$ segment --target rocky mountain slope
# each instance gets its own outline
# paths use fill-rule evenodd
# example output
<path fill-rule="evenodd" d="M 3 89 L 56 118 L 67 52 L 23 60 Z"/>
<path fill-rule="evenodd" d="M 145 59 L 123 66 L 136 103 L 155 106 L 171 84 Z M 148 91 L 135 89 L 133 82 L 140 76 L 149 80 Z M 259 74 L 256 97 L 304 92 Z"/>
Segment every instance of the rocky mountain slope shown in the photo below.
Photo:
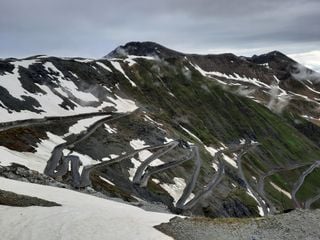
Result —
<path fill-rule="evenodd" d="M 252 239 L 267 240 L 271 239 L 278 240 L 298 240 L 302 239 L 315 240 L 319 239 L 320 234 L 318 226 L 320 215 L 319 209 L 311 211 L 309 210 L 296 210 L 292 212 L 283 214 L 270 216 L 263 218 L 253 218 L 233 219 L 235 218 L 221 219 L 195 218 L 185 218 L 187 219 L 175 218 L 171 219 L 169 223 L 165 223 L 155 227 L 177 240 L 209 240 L 213 239 L 226 240 L 243 240 Z"/>
<path fill-rule="evenodd" d="M 0 175 L 11 178 L 21 178 L 20 173 L 12 172 L 11 163 L 19 164 L 80 190 L 90 187 L 108 196 L 143 205 L 143 202 L 160 203 L 174 213 L 200 215 L 212 217 L 222 216 L 229 217 L 257 216 L 287 211 L 294 208 L 318 208 L 320 203 L 319 184 L 320 127 L 320 83 L 318 73 L 306 68 L 279 52 L 272 52 L 261 56 L 239 57 L 232 54 L 210 55 L 185 54 L 168 49 L 158 44 L 149 42 L 131 42 L 116 49 L 102 59 L 60 58 L 45 56 L 36 56 L 24 59 L 5 59 L 0 61 L 0 165 L 5 166 Z M 25 181 L 31 181 L 32 174 L 22 176 Z"/>

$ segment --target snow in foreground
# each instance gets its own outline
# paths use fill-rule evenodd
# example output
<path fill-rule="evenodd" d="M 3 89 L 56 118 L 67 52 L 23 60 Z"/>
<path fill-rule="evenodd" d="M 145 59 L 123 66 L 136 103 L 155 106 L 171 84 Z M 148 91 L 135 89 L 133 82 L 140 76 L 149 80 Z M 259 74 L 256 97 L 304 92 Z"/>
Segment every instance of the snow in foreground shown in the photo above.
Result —
<path fill-rule="evenodd" d="M 62 207 L 27 207 L 23 208 L 19 207 L 0 206 L 0 231 L 1 239 L 11 240 L 16 239 L 22 240 L 27 239 L 44 239 L 48 240 L 59 239 L 69 240 L 74 239 L 80 240 L 109 239 L 160 239 L 172 239 L 152 227 L 163 222 L 168 222 L 174 215 L 159 213 L 147 212 L 139 208 L 124 204 L 92 196 L 69 190 L 46 186 L 16 181 L 3 178 L 0 178 L 0 189 L 37 197 L 62 204 Z"/>

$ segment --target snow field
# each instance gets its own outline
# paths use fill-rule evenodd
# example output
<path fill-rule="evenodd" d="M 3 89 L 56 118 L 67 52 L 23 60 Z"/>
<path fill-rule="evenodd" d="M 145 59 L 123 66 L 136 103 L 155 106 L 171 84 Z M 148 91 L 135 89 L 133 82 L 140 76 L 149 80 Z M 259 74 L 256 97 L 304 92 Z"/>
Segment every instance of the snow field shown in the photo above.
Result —
<path fill-rule="evenodd" d="M 0 206 L 0 233 L 2 239 L 11 240 L 36 240 L 40 239 L 53 240 L 59 239 L 70 240 L 88 240 L 115 239 L 113 240 L 128 239 L 138 240 L 142 239 L 159 240 L 172 239 L 152 227 L 163 222 L 167 222 L 175 215 L 159 213 L 148 212 L 136 207 L 84 194 L 70 190 L 16 181 L 3 178 L 0 178 L 0 188 L 4 190 L 36 197 L 62 204 L 62 207 L 29 207 L 21 208 L 4 206 Z"/>

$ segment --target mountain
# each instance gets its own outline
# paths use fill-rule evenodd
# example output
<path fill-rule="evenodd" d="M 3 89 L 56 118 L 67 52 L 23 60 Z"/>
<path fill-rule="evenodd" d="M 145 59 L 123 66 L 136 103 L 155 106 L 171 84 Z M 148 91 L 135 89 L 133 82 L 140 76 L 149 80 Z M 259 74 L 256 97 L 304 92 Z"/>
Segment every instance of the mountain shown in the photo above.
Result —
<path fill-rule="evenodd" d="M 285 212 L 295 208 L 319 208 L 319 183 L 320 126 L 320 82 L 317 73 L 304 67 L 280 52 L 275 51 L 260 56 L 244 57 L 232 54 L 204 55 L 181 53 L 152 42 L 131 42 L 117 48 L 101 59 L 61 58 L 40 55 L 23 59 L 1 59 L 0 64 L 0 166 L 0 176 L 29 182 L 70 188 L 91 194 L 117 198 L 146 209 L 191 215 L 234 217 L 255 216 Z"/>

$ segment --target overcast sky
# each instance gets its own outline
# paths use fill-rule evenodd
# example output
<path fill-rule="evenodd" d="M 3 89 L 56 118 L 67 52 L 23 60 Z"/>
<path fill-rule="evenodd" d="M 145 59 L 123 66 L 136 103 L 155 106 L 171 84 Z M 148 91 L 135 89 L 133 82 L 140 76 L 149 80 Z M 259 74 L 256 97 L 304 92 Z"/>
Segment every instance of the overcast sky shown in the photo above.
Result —
<path fill-rule="evenodd" d="M 154 41 L 179 51 L 199 53 L 211 53 L 232 52 L 239 55 L 247 55 L 258 54 L 277 49 L 308 64 L 320 69 L 320 17 L 320 0 L 314 0 L 149 0 L 0 0 L 0 57 L 24 57 L 37 54 L 43 54 L 59 56 L 67 56 L 100 57 L 105 55 L 116 47 L 129 41 Z"/>

